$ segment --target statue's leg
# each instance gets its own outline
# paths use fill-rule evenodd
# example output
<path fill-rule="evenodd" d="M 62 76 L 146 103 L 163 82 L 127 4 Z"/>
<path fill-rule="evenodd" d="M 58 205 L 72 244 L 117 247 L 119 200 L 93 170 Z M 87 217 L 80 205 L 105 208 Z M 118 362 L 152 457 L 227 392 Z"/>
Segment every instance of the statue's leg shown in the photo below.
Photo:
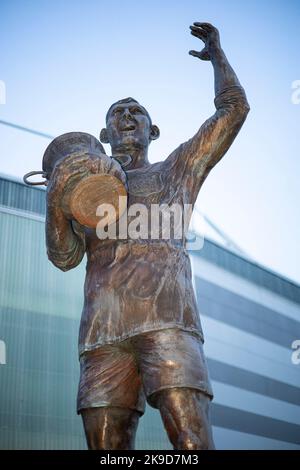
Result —
<path fill-rule="evenodd" d="M 173 389 L 163 390 L 157 393 L 155 399 L 156 406 L 160 411 L 164 425 L 170 440 L 174 448 L 178 450 L 201 450 L 214 449 L 214 445 L 213 440 L 209 416 L 209 411 L 210 397 L 199 391 L 187 388 L 171 388 Z"/>
<path fill-rule="evenodd" d="M 121 449 L 134 449 L 134 440 L 139 417 L 143 414 L 145 406 L 145 399 L 142 387 L 141 379 L 134 352 L 129 340 L 111 345 L 103 346 L 83 354 L 80 359 L 80 377 L 77 401 L 77 410 L 82 416 L 87 442 L 89 449 L 100 449 L 104 450 Z"/>
<path fill-rule="evenodd" d="M 209 420 L 209 405 L 213 396 L 201 339 L 194 334 L 178 329 L 167 329 L 147 333 L 137 336 L 134 340 L 145 393 L 148 403 L 152 406 L 159 409 L 170 440 L 176 449 L 214 449 L 211 427 Z"/>
<path fill-rule="evenodd" d="M 87 442 L 89 450 L 130 450 L 134 449 L 135 435 L 140 415 L 137 411 L 116 407 L 97 407 L 80 410 L 83 422 Z"/>

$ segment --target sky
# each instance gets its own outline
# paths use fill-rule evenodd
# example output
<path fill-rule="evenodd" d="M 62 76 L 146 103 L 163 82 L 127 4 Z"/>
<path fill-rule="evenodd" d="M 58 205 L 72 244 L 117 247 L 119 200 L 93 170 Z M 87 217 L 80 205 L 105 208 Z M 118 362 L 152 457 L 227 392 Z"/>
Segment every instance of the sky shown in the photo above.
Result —
<path fill-rule="evenodd" d="M 299 139 L 300 105 L 292 102 L 292 84 L 300 78 L 300 1 L 174 0 L 97 0 L 32 1 L 0 0 L 1 83 L 6 87 L 5 104 L 0 104 L 0 119 L 38 130 L 56 136 L 68 131 L 85 131 L 97 136 L 105 123 L 105 115 L 109 106 L 118 99 L 132 96 L 145 106 L 161 132 L 161 138 L 150 145 L 149 158 L 152 163 L 165 159 L 178 145 L 192 137 L 201 125 L 214 111 L 213 69 L 211 65 L 187 54 L 190 49 L 200 50 L 203 44 L 189 33 L 189 25 L 196 21 L 209 21 L 219 29 L 222 47 L 246 91 L 251 108 L 246 122 L 231 148 L 210 174 L 200 191 L 196 206 L 236 242 L 252 260 L 300 283 L 300 229 L 299 212 L 300 190 L 299 178 L 300 172 Z M 0 172 L 19 177 L 28 171 L 41 169 L 41 160 L 49 140 L 0 125 Z"/>

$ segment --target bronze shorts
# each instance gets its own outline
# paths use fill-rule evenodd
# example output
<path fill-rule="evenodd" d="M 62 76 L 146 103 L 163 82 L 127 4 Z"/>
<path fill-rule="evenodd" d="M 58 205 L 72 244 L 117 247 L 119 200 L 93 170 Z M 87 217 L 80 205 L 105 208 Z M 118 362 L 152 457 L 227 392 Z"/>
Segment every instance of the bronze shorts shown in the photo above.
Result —
<path fill-rule="evenodd" d="M 166 330 L 153 331 L 137 335 L 121 342 L 103 346 L 83 354 L 80 359 L 81 368 L 77 404 L 78 413 L 84 408 L 113 406 L 136 410 L 144 414 L 146 397 L 150 405 L 155 406 L 151 398 L 154 393 L 164 389 L 179 387 L 185 387 L 200 390 L 211 398 L 213 397 L 201 340 L 193 334 L 179 329 L 164 329 Z"/>

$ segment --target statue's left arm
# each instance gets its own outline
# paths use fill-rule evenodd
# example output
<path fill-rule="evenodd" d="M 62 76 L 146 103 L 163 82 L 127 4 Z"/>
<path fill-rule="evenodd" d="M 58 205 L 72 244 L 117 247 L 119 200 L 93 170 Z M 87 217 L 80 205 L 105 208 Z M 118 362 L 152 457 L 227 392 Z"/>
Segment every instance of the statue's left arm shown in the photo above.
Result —
<path fill-rule="evenodd" d="M 183 144 L 170 155 L 170 161 L 175 160 L 178 168 L 178 175 L 185 176 L 193 180 L 191 189 L 195 198 L 200 187 L 209 172 L 228 150 L 243 124 L 250 109 L 245 93 L 234 71 L 228 61 L 224 52 L 221 47 L 218 30 L 213 26 L 207 23 L 195 23 L 191 28 L 191 34 L 199 38 L 206 44 L 202 51 L 190 51 L 191 55 L 202 60 L 210 60 L 214 68 L 215 90 L 215 100 L 216 112 L 203 124 L 199 130 L 190 140 Z"/>

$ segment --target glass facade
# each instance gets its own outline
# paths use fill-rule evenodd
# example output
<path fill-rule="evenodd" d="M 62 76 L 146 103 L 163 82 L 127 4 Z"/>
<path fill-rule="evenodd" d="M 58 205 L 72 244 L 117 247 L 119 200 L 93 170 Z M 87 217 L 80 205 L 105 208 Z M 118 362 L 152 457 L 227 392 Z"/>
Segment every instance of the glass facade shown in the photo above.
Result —
<path fill-rule="evenodd" d="M 78 331 L 83 299 L 83 287 L 85 272 L 85 263 L 66 273 L 59 271 L 47 260 L 44 233 L 45 192 L 6 178 L 0 178 L 0 336 L 2 356 L 0 360 L 0 449 L 86 449 L 81 420 L 76 414 L 76 398 L 79 373 L 77 346 Z M 299 367 L 290 362 L 290 346 L 292 339 L 300 339 L 300 287 L 212 243 L 207 240 L 201 253 L 192 253 L 195 283 L 206 339 L 205 348 L 216 398 L 212 408 L 212 416 L 217 448 L 300 448 L 300 418 Z M 140 421 L 136 447 L 143 449 L 170 449 L 158 412 L 148 407 L 145 415 Z"/>

